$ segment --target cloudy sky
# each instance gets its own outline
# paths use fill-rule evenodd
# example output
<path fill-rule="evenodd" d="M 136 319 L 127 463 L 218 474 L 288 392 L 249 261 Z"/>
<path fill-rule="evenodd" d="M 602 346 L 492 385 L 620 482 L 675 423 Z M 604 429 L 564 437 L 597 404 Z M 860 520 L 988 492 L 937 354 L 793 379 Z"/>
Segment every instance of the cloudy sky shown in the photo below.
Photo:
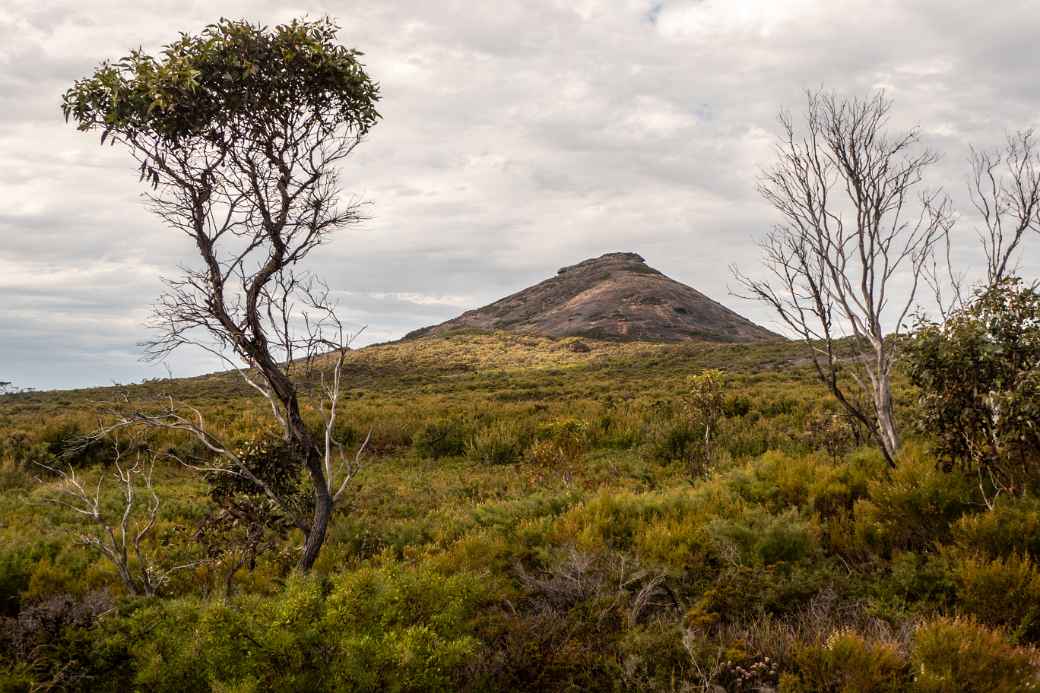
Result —
<path fill-rule="evenodd" d="M 106 147 L 62 122 L 60 93 L 104 58 L 117 58 L 136 45 L 153 50 L 222 16 L 274 23 L 301 16 L 337 18 L 343 42 L 363 50 L 370 74 L 382 84 L 382 121 L 344 169 L 347 190 L 368 200 L 371 220 L 324 246 L 312 265 L 338 291 L 344 315 L 354 326 L 367 325 L 367 341 L 384 341 L 475 307 L 549 276 L 559 267 L 610 251 L 636 251 L 651 265 L 773 328 L 767 311 L 729 296 L 731 262 L 755 272 L 755 241 L 776 219 L 754 193 L 755 173 L 770 162 L 777 108 L 800 106 L 806 88 L 825 87 L 859 95 L 881 87 L 895 100 L 895 126 L 920 126 L 928 144 L 945 156 L 932 177 L 963 203 L 968 144 L 993 145 L 1008 131 L 1037 125 L 1040 103 L 1034 44 L 1040 32 L 1040 2 L 938 0 L 529 0 L 510 2 L 395 0 L 287 2 L 208 0 L 2 0 L 0 17 L 0 379 L 44 389 L 124 382 L 165 374 L 164 368 L 138 361 L 149 307 L 161 290 L 160 277 L 193 258 L 186 238 L 165 229 L 144 209 L 133 165 L 122 150 Z M 176 376 L 214 370 L 219 365 L 201 355 L 184 353 L 170 363 Z M 1023 261 L 1029 269 L 1040 265 L 1036 242 Z M 965 262 L 978 262 L 964 243 Z"/>

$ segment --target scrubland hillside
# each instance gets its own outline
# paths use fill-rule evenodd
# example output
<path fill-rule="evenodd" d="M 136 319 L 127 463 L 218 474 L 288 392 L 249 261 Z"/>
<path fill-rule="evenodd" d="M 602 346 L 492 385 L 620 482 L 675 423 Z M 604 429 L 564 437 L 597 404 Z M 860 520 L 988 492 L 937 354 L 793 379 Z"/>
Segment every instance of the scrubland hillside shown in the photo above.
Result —
<path fill-rule="evenodd" d="M 157 596 L 127 595 L 110 560 L 77 539 L 92 520 L 54 502 L 61 479 L 40 466 L 75 469 L 86 489 L 113 463 L 110 447 L 76 442 L 96 426 L 98 403 L 124 396 L 140 401 L 166 393 L 193 405 L 224 436 L 245 447 L 270 433 L 267 405 L 233 374 L 94 390 L 25 394 L 0 397 L 0 690 L 289 690 L 1022 691 L 1038 688 L 1040 620 L 1040 502 L 1026 494 L 985 509 L 977 479 L 944 468 L 912 434 L 892 472 L 819 385 L 796 344 L 621 343 L 472 333 L 365 348 L 350 356 L 342 438 L 355 450 L 371 432 L 362 467 L 336 516 L 315 570 L 303 577 L 291 570 L 302 536 L 294 529 L 266 541 L 253 562 L 220 547 L 204 532 L 215 505 L 207 477 L 166 458 L 154 469 L 159 521 L 143 547 L 156 566 Z M 175 432 L 152 433 L 151 446 L 185 459 L 207 459 L 199 444 Z M 720 409 L 706 441 L 700 408 L 707 381 Z M 101 486 L 102 507 L 122 508 L 117 485 Z"/>

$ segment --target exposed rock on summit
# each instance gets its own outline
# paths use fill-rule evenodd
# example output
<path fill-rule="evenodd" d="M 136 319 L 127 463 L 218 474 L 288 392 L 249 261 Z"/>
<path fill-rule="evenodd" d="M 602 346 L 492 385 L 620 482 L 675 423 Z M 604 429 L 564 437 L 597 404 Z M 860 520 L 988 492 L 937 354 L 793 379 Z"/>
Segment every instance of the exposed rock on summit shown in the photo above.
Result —
<path fill-rule="evenodd" d="M 604 339 L 658 341 L 704 340 L 729 342 L 775 340 L 783 338 L 759 326 L 688 286 L 673 280 L 647 265 L 642 257 L 634 253 L 611 253 L 560 269 L 555 276 L 479 309 L 471 310 L 449 321 L 409 333 L 406 338 L 447 334 L 461 329 L 500 330 L 553 337 L 576 336 Z"/>

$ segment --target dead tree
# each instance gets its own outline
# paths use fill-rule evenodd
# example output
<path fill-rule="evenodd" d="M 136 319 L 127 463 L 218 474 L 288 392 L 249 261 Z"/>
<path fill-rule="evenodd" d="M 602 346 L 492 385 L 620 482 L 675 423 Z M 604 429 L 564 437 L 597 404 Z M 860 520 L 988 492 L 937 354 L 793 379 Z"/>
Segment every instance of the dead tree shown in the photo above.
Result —
<path fill-rule="evenodd" d="M 137 50 L 117 63 L 105 63 L 65 93 L 63 111 L 83 130 L 101 130 L 101 140 L 122 143 L 137 161 L 142 179 L 151 185 L 150 207 L 167 225 L 189 237 L 201 263 L 166 281 L 168 290 L 156 305 L 154 325 L 159 335 L 147 345 L 156 359 L 184 346 L 202 346 L 236 367 L 270 404 L 272 413 L 311 479 L 314 492 L 312 516 L 297 523 L 306 536 L 298 566 L 305 571 L 313 564 L 323 543 L 337 489 L 330 476 L 330 434 L 311 430 L 302 416 L 300 384 L 293 373 L 298 364 L 320 358 L 337 360 L 335 383 L 347 346 L 327 291 L 320 291 L 299 264 L 334 232 L 360 220 L 358 202 L 340 205 L 339 167 L 377 121 L 378 86 L 366 74 L 356 52 L 335 43 L 337 28 L 330 20 L 293 22 L 270 29 L 243 21 L 222 20 L 195 35 L 184 34 L 157 58 Z M 234 454 L 207 430 L 198 413 L 172 409 L 124 414 L 122 419 L 189 431 L 213 451 L 233 460 Z"/>
<path fill-rule="evenodd" d="M 1003 149 L 979 150 L 972 148 L 969 160 L 971 168 L 970 193 L 973 204 L 983 224 L 978 234 L 987 258 L 986 286 L 993 287 L 1016 272 L 1016 257 L 1026 236 L 1032 233 L 1040 233 L 1040 156 L 1032 130 L 1024 130 L 1007 136 Z"/>
<path fill-rule="evenodd" d="M 828 93 L 809 93 L 804 128 L 797 127 L 788 112 L 779 114 L 782 133 L 777 146 L 777 163 L 763 174 L 757 189 L 783 219 L 761 243 L 768 279 L 760 280 L 733 270 L 747 297 L 765 302 L 809 346 L 817 375 L 851 416 L 868 428 L 891 467 L 901 441 L 893 414 L 891 379 L 899 336 L 915 303 L 921 281 L 936 244 L 948 233 L 951 223 L 948 199 L 937 191 L 920 191 L 924 171 L 937 160 L 934 154 L 920 148 L 916 129 L 892 135 L 887 131 L 891 101 L 880 92 L 868 98 L 844 98 Z"/>
<path fill-rule="evenodd" d="M 36 463 L 61 479 L 56 495 L 45 497 L 45 501 L 71 510 L 87 519 L 87 528 L 77 533 L 82 544 L 98 551 L 114 565 L 124 586 L 131 594 L 151 596 L 155 594 L 171 571 L 188 566 L 177 566 L 166 571 L 157 567 L 145 545 L 157 522 L 161 502 L 151 482 L 156 456 L 133 446 L 121 447 L 118 443 L 114 443 L 114 460 L 111 470 L 99 470 L 97 482 L 89 487 L 70 464 L 66 469 Z M 103 500 L 106 477 L 116 481 L 122 498 L 121 509 L 114 513 L 105 510 Z"/>

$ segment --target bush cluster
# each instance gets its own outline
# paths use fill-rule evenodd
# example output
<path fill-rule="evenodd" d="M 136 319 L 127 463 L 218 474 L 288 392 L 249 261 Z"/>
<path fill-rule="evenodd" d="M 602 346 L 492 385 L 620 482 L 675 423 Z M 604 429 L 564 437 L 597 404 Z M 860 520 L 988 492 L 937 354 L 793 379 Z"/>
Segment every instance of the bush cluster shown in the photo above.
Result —
<path fill-rule="evenodd" d="M 111 566 L 75 539 L 81 518 L 40 500 L 54 490 L 52 479 L 32 480 L 31 454 L 55 461 L 50 443 L 88 429 L 87 402 L 36 393 L 0 403 L 0 460 L 8 470 L 0 494 L 0 690 L 65 689 L 100 690 L 698 690 L 879 691 L 1032 690 L 1038 685 L 1040 505 L 1032 494 L 982 494 L 975 469 L 942 465 L 926 435 L 908 440 L 892 472 L 802 370 L 771 371 L 761 364 L 783 363 L 784 352 L 772 345 L 695 348 L 597 344 L 591 352 L 543 352 L 547 343 L 465 335 L 361 351 L 351 374 L 359 387 L 342 401 L 352 415 L 337 437 L 353 447 L 373 431 L 364 467 L 331 525 L 328 542 L 312 576 L 300 577 L 291 568 L 302 535 L 291 527 L 262 533 L 251 570 L 238 568 L 230 591 L 220 588 L 249 548 L 250 508 L 274 512 L 252 486 L 206 479 L 179 465 L 158 465 L 155 482 L 163 507 L 148 549 L 189 567 L 172 574 L 160 598 L 135 598 L 121 592 Z M 181 392 L 233 441 L 256 472 L 285 471 L 292 452 L 261 433 L 267 412 L 229 379 L 198 379 Z M 148 445 L 208 464 L 214 461 L 190 439 L 155 432 Z M 229 507 L 239 514 L 214 554 L 201 542 L 200 526 Z M 721 399 L 710 391 L 691 394 L 691 374 L 727 365 Z M 694 399 L 715 410 L 706 456 L 704 420 Z M 274 473 L 267 480 L 291 490 L 299 475 Z M 89 484 L 107 460 L 81 461 Z M 116 509 L 120 499 L 111 488 L 102 503 Z"/>

